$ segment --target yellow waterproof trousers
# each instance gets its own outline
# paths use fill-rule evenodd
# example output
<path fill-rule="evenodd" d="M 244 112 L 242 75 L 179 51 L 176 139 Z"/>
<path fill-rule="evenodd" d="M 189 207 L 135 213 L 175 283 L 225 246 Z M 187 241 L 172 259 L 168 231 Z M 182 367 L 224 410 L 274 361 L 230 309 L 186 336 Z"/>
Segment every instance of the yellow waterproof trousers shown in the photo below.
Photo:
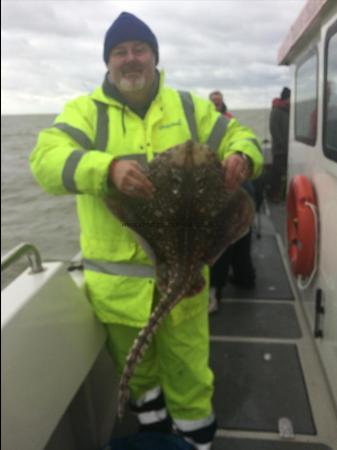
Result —
<path fill-rule="evenodd" d="M 166 317 L 158 329 L 151 343 L 142 360 L 137 367 L 129 385 L 132 401 L 137 401 L 146 393 L 159 386 L 163 392 L 166 406 L 171 417 L 175 420 L 201 420 L 212 415 L 213 374 L 209 367 L 209 334 L 207 304 L 205 304 L 205 310 L 191 318 L 173 327 L 170 316 Z M 140 329 L 117 324 L 107 324 L 108 336 L 108 347 L 119 373 L 121 373 L 125 363 L 127 354 Z"/>

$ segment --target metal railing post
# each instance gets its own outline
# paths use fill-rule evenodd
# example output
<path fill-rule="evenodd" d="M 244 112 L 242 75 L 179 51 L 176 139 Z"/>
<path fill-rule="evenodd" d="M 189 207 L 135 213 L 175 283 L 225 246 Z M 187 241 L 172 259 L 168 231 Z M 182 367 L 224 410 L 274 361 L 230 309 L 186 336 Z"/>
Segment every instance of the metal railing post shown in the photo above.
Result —
<path fill-rule="evenodd" d="M 30 268 L 31 266 L 31 273 L 34 274 L 42 272 L 44 269 L 42 265 L 41 257 L 36 247 L 31 244 L 26 243 L 22 243 L 7 253 L 1 260 L 1 271 L 3 271 L 13 264 L 23 256 L 27 256 L 29 263 Z"/>

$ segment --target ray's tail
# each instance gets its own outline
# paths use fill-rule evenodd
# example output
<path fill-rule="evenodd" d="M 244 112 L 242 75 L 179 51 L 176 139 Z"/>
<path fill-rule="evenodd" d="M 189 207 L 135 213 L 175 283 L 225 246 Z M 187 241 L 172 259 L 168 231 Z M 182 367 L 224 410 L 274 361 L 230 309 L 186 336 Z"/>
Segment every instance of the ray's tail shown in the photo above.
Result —
<path fill-rule="evenodd" d="M 173 281 L 168 286 L 167 293 L 162 295 L 159 302 L 153 311 L 146 326 L 140 331 L 129 352 L 126 360 L 126 364 L 122 373 L 119 385 L 117 414 L 119 419 L 123 418 L 126 403 L 129 395 L 128 388 L 128 384 L 134 372 L 135 368 L 142 358 L 152 339 L 157 329 L 165 317 L 171 310 L 184 296 L 188 289 L 188 283 L 184 283 L 184 286 L 177 287 Z"/>

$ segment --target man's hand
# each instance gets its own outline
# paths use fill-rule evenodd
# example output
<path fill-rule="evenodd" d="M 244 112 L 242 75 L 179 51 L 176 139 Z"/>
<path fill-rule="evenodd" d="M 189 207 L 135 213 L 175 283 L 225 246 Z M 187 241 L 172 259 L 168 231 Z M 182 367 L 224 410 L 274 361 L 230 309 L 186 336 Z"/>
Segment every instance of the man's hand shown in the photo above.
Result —
<path fill-rule="evenodd" d="M 245 158 L 242 154 L 238 153 L 234 153 L 224 160 L 222 164 L 225 170 L 225 185 L 228 190 L 233 191 L 237 190 L 244 181 L 249 177 L 251 170 L 249 160 Z"/>
<path fill-rule="evenodd" d="M 130 196 L 137 197 L 142 197 L 150 199 L 153 195 L 154 190 L 155 190 L 153 185 L 143 173 L 140 166 L 137 161 L 133 160 L 127 161 L 122 160 L 120 161 L 116 160 L 111 163 L 109 170 L 109 176 L 110 180 L 118 190 Z"/>

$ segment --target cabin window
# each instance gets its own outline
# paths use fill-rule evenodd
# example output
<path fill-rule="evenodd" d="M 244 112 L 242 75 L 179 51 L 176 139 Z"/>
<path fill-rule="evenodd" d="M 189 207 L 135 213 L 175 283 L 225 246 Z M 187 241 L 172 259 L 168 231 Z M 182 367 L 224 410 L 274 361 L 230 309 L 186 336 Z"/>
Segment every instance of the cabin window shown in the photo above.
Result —
<path fill-rule="evenodd" d="M 315 51 L 310 53 L 307 57 L 298 67 L 296 73 L 296 87 L 295 110 L 295 134 L 296 140 L 303 142 L 309 145 L 315 145 L 317 130 L 317 75 L 318 61 L 317 52 Z"/>
<path fill-rule="evenodd" d="M 324 116 L 323 123 L 323 148 L 326 156 L 337 161 L 337 22 L 328 30 L 327 35 L 325 49 L 325 62 L 324 85 Z"/>

